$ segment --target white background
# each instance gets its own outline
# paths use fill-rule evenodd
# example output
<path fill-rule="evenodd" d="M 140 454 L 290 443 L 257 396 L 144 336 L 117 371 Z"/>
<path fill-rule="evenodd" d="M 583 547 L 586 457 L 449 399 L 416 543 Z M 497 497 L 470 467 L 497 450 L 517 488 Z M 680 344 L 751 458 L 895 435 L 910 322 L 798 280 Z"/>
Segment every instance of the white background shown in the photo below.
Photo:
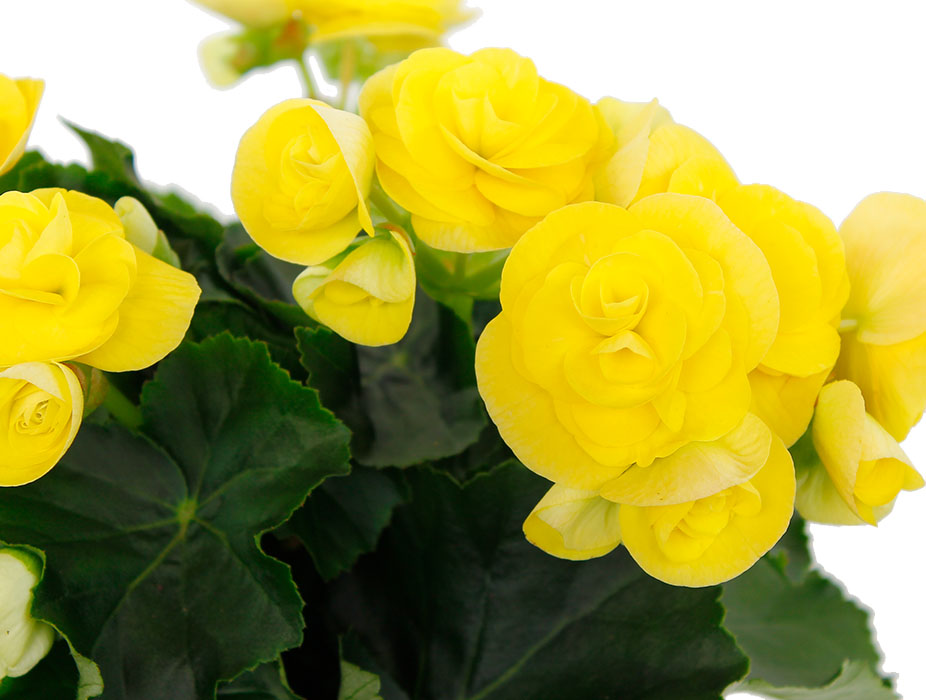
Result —
<path fill-rule="evenodd" d="M 509 46 L 534 59 L 544 76 L 566 84 L 593 100 L 608 94 L 633 101 L 658 97 L 678 121 L 705 133 L 727 157 L 743 181 L 772 184 L 823 209 L 838 224 L 864 195 L 884 189 L 926 196 L 926 4 L 918 1 L 728 0 L 470 0 L 484 10 L 482 19 L 452 37 L 451 45 L 466 52 L 486 46 Z M 81 145 L 57 120 L 58 115 L 133 145 L 142 177 L 158 184 L 176 183 L 224 215 L 232 215 L 229 179 L 238 137 L 268 106 L 302 92 L 295 71 L 288 66 L 251 78 L 228 92 L 209 88 L 197 64 L 199 40 L 228 26 L 225 22 L 181 0 L 0 0 L 0 73 L 45 78 L 48 86 L 31 143 L 56 160 L 86 159 Z M 926 698 L 923 536 L 926 532 L 926 491 L 902 495 L 893 514 L 877 528 L 813 528 L 817 559 L 872 609 L 888 672 L 899 673 L 898 688 L 907 700 Z M 904 444 L 914 461 L 926 469 L 926 428 L 920 426 Z"/>

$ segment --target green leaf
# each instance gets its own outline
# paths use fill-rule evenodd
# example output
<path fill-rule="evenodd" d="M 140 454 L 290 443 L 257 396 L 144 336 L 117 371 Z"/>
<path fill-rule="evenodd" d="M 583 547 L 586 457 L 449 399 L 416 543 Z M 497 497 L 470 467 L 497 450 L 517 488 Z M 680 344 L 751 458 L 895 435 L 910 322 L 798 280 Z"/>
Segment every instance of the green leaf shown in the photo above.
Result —
<path fill-rule="evenodd" d="M 761 681 L 750 681 L 735 689 L 773 700 L 900 700 L 899 695 L 891 689 L 887 683 L 875 674 L 867 664 L 858 662 L 846 662 L 837 677 L 823 687 L 808 688 L 804 687 L 776 687 Z"/>
<path fill-rule="evenodd" d="M 114 181 L 136 186 L 140 186 L 134 163 L 134 155 L 131 149 L 123 143 L 105 138 L 99 134 L 83 129 L 68 121 L 63 119 L 64 124 L 73 131 L 82 139 L 89 149 L 92 161 L 92 169 L 103 173 L 111 177 Z"/>
<path fill-rule="evenodd" d="M 368 445 L 354 445 L 353 451 L 356 461 L 369 466 L 382 467 L 392 466 L 403 467 L 458 454 L 476 441 L 487 421 L 485 411 L 476 386 L 474 366 L 475 346 L 469 327 L 448 309 L 419 294 L 410 328 L 405 338 L 395 345 L 378 348 L 357 347 L 363 407 L 372 425 L 372 437 Z"/>
<path fill-rule="evenodd" d="M 795 511 L 786 532 L 767 556 L 777 559 L 782 570 L 793 580 L 799 582 L 811 569 L 814 563 L 813 555 L 810 548 L 810 541 L 806 529 L 806 522 Z"/>
<path fill-rule="evenodd" d="M 383 700 L 380 694 L 380 682 L 378 677 L 346 661 L 341 660 L 341 684 L 337 700 Z"/>
<path fill-rule="evenodd" d="M 847 660 L 876 667 L 879 662 L 879 653 L 874 643 L 867 613 L 845 595 L 841 588 L 817 571 L 811 571 L 799 581 L 790 580 L 775 560 L 762 559 L 743 575 L 724 585 L 723 602 L 727 609 L 725 623 L 751 661 L 750 678 L 764 681 L 776 686 L 822 686 L 835 677 Z"/>
<path fill-rule="evenodd" d="M 408 500 L 408 493 L 400 476 L 369 468 L 356 467 L 346 478 L 329 479 L 313 492 L 302 507 L 294 514 L 285 527 L 302 541 L 311 555 L 320 575 L 328 581 L 351 568 L 359 556 L 374 549 L 382 531 L 390 521 L 394 510 Z"/>
<path fill-rule="evenodd" d="M 333 607 L 343 626 L 354 630 L 377 664 L 363 664 L 376 672 L 380 666 L 411 696 L 423 700 L 562 700 L 566 698 L 598 698 L 715 700 L 729 684 L 744 676 L 748 663 L 729 634 L 720 625 L 723 611 L 718 602 L 719 588 L 690 589 L 667 586 L 645 575 L 623 550 L 597 560 L 578 563 L 552 558 L 529 544 L 522 535 L 521 522 L 549 485 L 513 461 L 460 487 L 448 476 L 424 468 L 405 471 L 413 493 L 412 502 L 398 510 L 375 552 L 362 558 L 352 572 L 332 585 Z"/>
<path fill-rule="evenodd" d="M 258 535 L 280 525 L 326 476 L 346 473 L 348 431 L 320 406 L 315 392 L 296 383 L 272 362 L 264 345 L 222 335 L 198 345 L 185 344 L 164 361 L 141 395 L 146 433 L 160 444 L 115 426 L 84 425 L 66 458 L 47 476 L 31 485 L 0 491 L 0 538 L 43 548 L 50 564 L 36 594 L 35 615 L 52 622 L 81 653 L 100 664 L 108 700 L 211 700 L 218 680 L 229 679 L 301 642 L 303 604 L 286 566 L 262 553 Z"/>
<path fill-rule="evenodd" d="M 260 665 L 255 669 L 244 673 L 231 682 L 221 684 L 216 695 L 218 700 L 301 700 L 289 687 L 282 666 L 279 662 Z"/>
<path fill-rule="evenodd" d="M 305 378 L 305 372 L 300 363 L 300 356 L 294 342 L 292 330 L 275 318 L 237 300 L 227 300 L 201 301 L 197 306 L 186 339 L 196 342 L 227 332 L 236 337 L 258 340 L 266 344 L 274 361 L 288 371 L 292 377 L 300 379 Z"/>

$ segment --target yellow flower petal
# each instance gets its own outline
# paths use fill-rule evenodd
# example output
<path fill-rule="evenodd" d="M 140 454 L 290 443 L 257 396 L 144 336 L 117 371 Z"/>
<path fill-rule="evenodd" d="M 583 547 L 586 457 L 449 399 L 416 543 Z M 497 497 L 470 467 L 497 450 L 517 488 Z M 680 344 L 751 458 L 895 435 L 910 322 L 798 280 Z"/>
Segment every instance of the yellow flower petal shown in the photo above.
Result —
<path fill-rule="evenodd" d="M 793 511 L 795 491 L 794 471 L 790 456 L 781 441 L 774 437 L 766 464 L 747 482 L 694 502 L 668 506 L 641 507 L 622 505 L 619 510 L 622 541 L 641 568 L 654 577 L 674 585 L 697 587 L 719 584 L 736 577 L 749 568 L 777 542 L 787 529 Z"/>
<path fill-rule="evenodd" d="M 560 558 L 574 560 L 584 560 L 601 556 L 611 551 L 620 544 L 620 529 L 618 516 L 619 506 L 602 498 L 594 491 L 581 491 L 554 484 L 524 522 L 524 534 L 530 542 L 547 553 Z"/>
<path fill-rule="evenodd" d="M 141 251 L 136 249 L 137 272 L 134 283 L 118 310 L 118 325 L 107 341 L 93 351 L 78 358 L 80 362 L 107 371 L 117 372 L 139 370 L 155 364 L 177 347 L 183 339 L 189 326 L 201 291 L 194 277 L 188 273 L 166 264 Z"/>
<path fill-rule="evenodd" d="M 28 139 L 32 129 L 44 89 L 44 82 L 40 80 L 26 79 L 12 79 L 0 74 L 0 176 L 10 170 L 19 160 L 25 151 Z"/>

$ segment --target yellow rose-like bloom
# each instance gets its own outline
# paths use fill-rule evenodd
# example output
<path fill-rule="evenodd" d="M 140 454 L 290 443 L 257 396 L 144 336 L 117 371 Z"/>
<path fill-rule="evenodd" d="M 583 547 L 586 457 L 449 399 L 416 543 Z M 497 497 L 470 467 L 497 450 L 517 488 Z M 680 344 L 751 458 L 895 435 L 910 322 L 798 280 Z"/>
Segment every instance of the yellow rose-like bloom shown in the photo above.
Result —
<path fill-rule="evenodd" d="M 794 509 L 795 479 L 791 457 L 781 441 L 774 438 L 767 463 L 749 480 L 692 502 L 663 506 L 640 507 L 626 505 L 618 506 L 622 542 L 636 561 L 647 573 L 670 584 L 693 587 L 715 585 L 734 578 L 749 568 L 777 542 L 786 531 Z"/>
<path fill-rule="evenodd" d="M 25 362 L 74 360 L 108 371 L 127 371 L 145 368 L 160 360 L 180 343 L 189 325 L 200 290 L 193 276 L 150 257 L 125 240 L 123 224 L 110 206 L 103 201 L 83 194 L 57 189 L 45 189 L 28 194 L 10 191 L 0 196 L 0 368 Z"/>
<path fill-rule="evenodd" d="M 293 293 L 297 302 L 311 317 L 324 324 L 349 341 L 362 345 L 377 346 L 395 343 L 404 336 L 411 322 L 415 298 L 416 276 L 411 252 L 405 237 L 391 231 L 388 236 L 378 236 L 365 242 L 341 258 L 337 258 L 326 265 L 307 268 L 294 282 Z"/>
<path fill-rule="evenodd" d="M 500 298 L 503 312 L 487 326 L 477 345 L 476 369 L 480 392 L 502 437 L 526 466 L 554 482 L 573 489 L 596 490 L 615 502 L 645 505 L 692 500 L 746 480 L 765 463 L 772 435 L 761 421 L 748 414 L 751 392 L 747 375 L 766 354 L 778 326 L 778 300 L 769 266 L 758 247 L 736 228 L 714 203 L 701 197 L 665 194 L 652 196 L 626 210 L 606 203 L 582 203 L 554 212 L 524 236 L 512 250 L 503 272 Z M 693 440 L 710 444 L 686 448 Z"/>
<path fill-rule="evenodd" d="M 83 392 L 77 377 L 68 367 L 57 363 L 30 362 L 16 365 L 0 372 L 0 430 L 4 431 L 0 437 L 0 486 L 18 486 L 36 480 L 48 472 L 61 458 L 71 445 L 78 431 L 83 416 Z"/>
<path fill-rule="evenodd" d="M 546 214 L 568 204 L 594 198 L 591 164 L 601 156 L 601 140 L 612 138 L 589 102 L 566 88 L 540 78 L 533 63 L 509 50 L 485 49 L 468 57 L 447 49 L 425 49 L 369 78 L 360 96 L 360 110 L 374 134 L 379 181 L 390 196 L 411 213 L 415 232 L 430 246 L 448 251 L 468 252 L 507 248 Z"/>
<path fill-rule="evenodd" d="M 41 80 L 23 79 L 12 79 L 0 73 L 0 176 L 10 170 L 18 161 L 25 151 L 27 141 L 33 125 L 44 88 L 44 84 Z"/>
<path fill-rule="evenodd" d="M 314 27 L 313 41 L 326 41 L 356 37 L 379 38 L 407 38 L 419 45 L 438 44 L 442 35 L 454 27 L 471 19 L 476 13 L 465 8 L 463 0 L 290 0 L 293 6 L 301 11 L 304 20 Z"/>
<path fill-rule="evenodd" d="M 19 677 L 29 672 L 50 651 L 56 636 L 53 628 L 46 623 L 35 620 L 31 614 L 34 588 L 38 582 L 41 571 L 41 561 L 30 553 L 12 548 L 5 548 L 0 551 L 0 680 L 6 677 Z"/>
<path fill-rule="evenodd" d="M 366 202 L 373 174 L 373 141 L 366 123 L 355 114 L 335 109 L 320 101 L 308 99 L 291 99 L 272 107 L 244 135 L 240 144 L 233 173 L 232 194 L 234 205 L 244 227 L 255 242 L 273 256 L 297 264 L 318 265 L 342 252 L 362 229 L 372 234 L 373 228 Z"/>
<path fill-rule="evenodd" d="M 604 98 L 595 106 L 613 133 L 614 138 L 610 154 L 596 173 L 596 199 L 625 207 L 651 194 L 673 191 L 704 196 L 713 200 L 717 192 L 738 184 L 735 174 L 716 148 L 697 132 L 674 122 L 668 112 L 655 101 L 648 103 L 623 102 L 614 98 Z"/>
<path fill-rule="evenodd" d="M 757 369 L 749 375 L 753 390 L 753 410 L 790 446 L 804 433 L 810 421 L 816 396 L 833 367 L 839 353 L 839 314 L 850 292 L 843 245 L 832 222 L 815 207 L 795 200 L 772 187 L 760 185 L 739 185 L 718 193 L 717 202 L 730 219 L 759 246 L 769 263 L 779 296 L 781 312 L 779 328 L 773 344 Z M 699 181 L 721 187 L 710 174 L 702 172 Z"/>
<path fill-rule="evenodd" d="M 852 382 L 841 380 L 827 385 L 821 390 L 812 426 L 812 441 L 821 464 L 807 466 L 800 472 L 797 501 L 798 509 L 805 518 L 818 522 L 844 525 L 875 524 L 889 514 L 900 491 L 920 489 L 925 483 L 899 445 L 866 409 L 865 401 L 859 388 Z"/>
<path fill-rule="evenodd" d="M 263 27 L 283 22 L 291 16 L 293 11 L 292 0 L 193 0 L 198 4 L 225 16 L 246 26 Z"/>
<path fill-rule="evenodd" d="M 926 201 L 909 195 L 881 192 L 868 197 L 860 203 L 838 230 L 845 244 L 851 291 L 843 316 L 843 338 L 842 349 L 836 369 L 837 377 L 851 380 L 860 387 L 869 413 L 897 440 L 903 440 L 926 408 L 926 276 L 923 271 L 926 254 Z"/>

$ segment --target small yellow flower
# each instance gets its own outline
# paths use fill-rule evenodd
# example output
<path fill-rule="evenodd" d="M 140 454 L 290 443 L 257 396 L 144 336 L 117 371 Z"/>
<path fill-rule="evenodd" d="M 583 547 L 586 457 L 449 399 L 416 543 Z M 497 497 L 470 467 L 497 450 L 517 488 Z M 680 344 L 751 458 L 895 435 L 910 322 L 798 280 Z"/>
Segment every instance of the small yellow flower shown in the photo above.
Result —
<path fill-rule="evenodd" d="M 836 369 L 837 378 L 855 381 L 863 394 L 868 412 L 899 442 L 921 418 L 926 404 L 926 276 L 923 269 L 926 258 L 926 201 L 909 195 L 879 192 L 861 201 L 838 230 L 845 244 L 851 292 L 842 316 L 842 349 Z"/>
<path fill-rule="evenodd" d="M 297 302 L 311 317 L 324 324 L 349 341 L 366 346 L 380 346 L 398 342 L 405 334 L 410 324 L 415 300 L 416 278 L 414 263 L 408 243 L 403 235 L 393 232 L 386 236 L 379 236 L 364 242 L 356 248 L 325 265 L 307 268 L 294 282 L 293 293 Z"/>
<path fill-rule="evenodd" d="M 463 0 L 290 0 L 293 7 L 301 11 L 303 19 L 314 28 L 313 41 L 325 41 L 359 37 L 375 39 L 388 38 L 392 39 L 401 38 L 412 41 L 416 46 L 433 45 L 439 44 L 442 36 L 456 26 L 468 21 L 475 16 L 474 12 L 465 8 Z"/>
<path fill-rule="evenodd" d="M 604 203 L 581 203 L 557 210 L 520 239 L 507 260 L 501 282 L 502 313 L 488 325 L 477 344 L 476 369 L 480 392 L 503 438 L 527 467 L 564 487 L 582 490 L 604 489 L 601 495 L 618 502 L 648 504 L 688 501 L 747 479 L 764 464 L 771 434 L 760 420 L 748 415 L 751 393 L 747 375 L 764 357 L 778 330 L 778 300 L 769 266 L 758 247 L 736 228 L 714 203 L 701 197 L 666 194 L 649 197 L 626 210 Z M 721 449 L 742 455 L 743 464 L 729 464 L 702 450 L 680 451 L 687 444 L 728 438 L 732 442 Z M 676 470 L 687 471 L 686 479 L 675 479 Z"/>
<path fill-rule="evenodd" d="M 193 0 L 198 4 L 246 26 L 260 27 L 272 25 L 286 21 L 292 14 L 292 0 Z"/>
<path fill-rule="evenodd" d="M 106 371 L 140 370 L 160 360 L 180 343 L 187 331 L 200 290 L 193 276 L 159 261 L 125 241 L 124 226 L 112 208 L 103 201 L 80 193 L 49 188 L 28 194 L 7 191 L 0 198 L 0 368 L 27 362 L 75 360 Z"/>
<path fill-rule="evenodd" d="M 794 509 L 795 481 L 793 465 L 789 454 L 780 440 L 775 437 L 765 465 L 749 480 L 691 502 L 662 506 L 641 507 L 625 505 L 619 507 L 620 529 L 623 543 L 640 566 L 652 576 L 670 584 L 691 587 L 715 585 L 734 578 L 748 569 L 778 541 L 787 529 Z"/>
<path fill-rule="evenodd" d="M 357 115 L 335 109 L 320 101 L 308 99 L 293 99 L 271 107 L 241 139 L 233 174 L 232 191 L 234 205 L 244 227 L 256 243 L 273 256 L 297 264 L 318 265 L 341 253 L 362 230 L 373 233 L 373 227 L 366 201 L 372 179 L 374 158 L 372 137 L 366 123 Z"/>
<path fill-rule="evenodd" d="M 54 467 L 71 445 L 79 429 L 83 414 L 83 392 L 79 381 L 70 368 L 57 363 L 30 362 L 16 365 L 0 372 L 0 415 L 4 431 L 0 436 L 0 486 L 18 486 L 38 479 Z"/>
<path fill-rule="evenodd" d="M 35 555 L 18 549 L 5 548 L 0 550 L 0 680 L 6 677 L 18 677 L 26 674 L 49 653 L 56 636 L 53 628 L 46 623 L 35 620 L 31 614 L 34 588 L 38 582 L 41 571 L 41 562 Z"/>
<path fill-rule="evenodd" d="M 10 170 L 18 161 L 25 151 L 28 138 L 34 123 L 39 104 L 44 90 L 44 82 L 39 80 L 25 79 L 12 79 L 0 73 L 0 176 Z"/>
<path fill-rule="evenodd" d="M 849 525 L 869 523 L 873 525 L 889 514 L 900 491 L 920 489 L 925 483 L 899 445 L 866 409 L 865 401 L 859 388 L 850 381 L 840 380 L 827 385 L 821 390 L 812 426 L 812 442 L 821 463 L 805 465 L 799 474 L 797 503 L 799 511 L 807 519 L 823 523 Z"/>
<path fill-rule="evenodd" d="M 425 49 L 369 78 L 360 96 L 360 110 L 374 134 L 379 181 L 390 196 L 411 213 L 415 232 L 430 246 L 448 251 L 471 252 L 511 247 L 524 232 L 550 212 L 571 203 L 593 199 L 592 164 L 602 156 L 602 141 L 612 137 L 589 102 L 566 88 L 540 78 L 533 63 L 509 50 L 485 49 L 467 57 L 448 49 Z"/>
<path fill-rule="evenodd" d="M 611 98 L 604 98 L 595 105 L 614 135 L 610 154 L 596 173 L 596 199 L 625 207 L 651 194 L 667 192 L 677 192 L 700 195 L 713 199 L 717 191 L 738 184 L 733 171 L 716 148 L 697 132 L 674 122 L 668 112 L 654 100 L 649 103 L 630 103 Z"/>

